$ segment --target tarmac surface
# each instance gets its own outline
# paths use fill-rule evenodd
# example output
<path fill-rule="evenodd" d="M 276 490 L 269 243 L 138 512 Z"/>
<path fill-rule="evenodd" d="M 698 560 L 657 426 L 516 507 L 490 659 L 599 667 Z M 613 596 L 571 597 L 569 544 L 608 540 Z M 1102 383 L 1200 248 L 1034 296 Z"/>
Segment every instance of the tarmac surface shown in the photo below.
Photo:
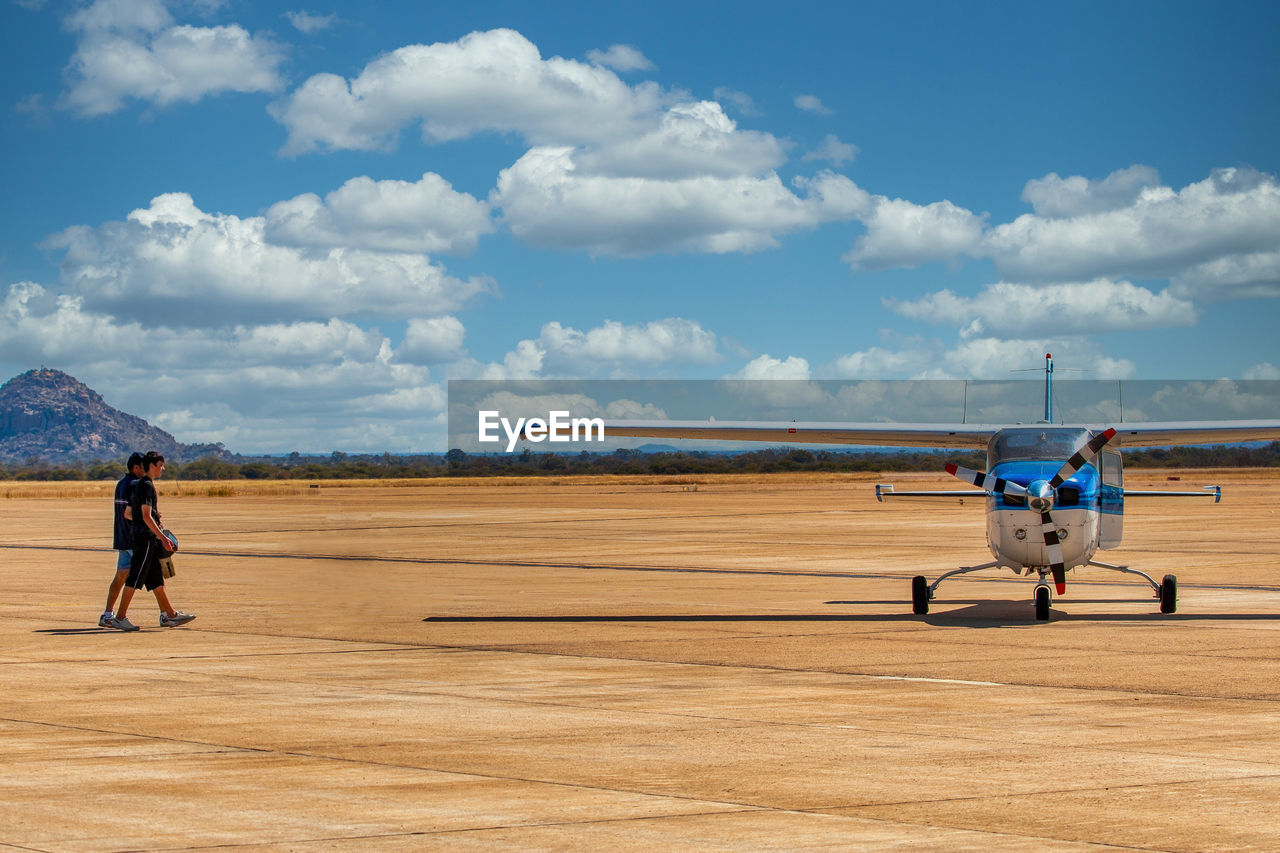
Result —
<path fill-rule="evenodd" d="M 0 850 L 806 850 L 887 849 L 1010 850 L 1280 850 L 1280 473 L 1127 471 L 1129 488 L 1189 488 L 1221 482 L 1223 500 L 1130 499 L 1123 547 L 1098 557 L 1180 580 L 1179 612 L 1162 616 L 1146 582 L 1094 569 L 1072 572 L 1047 624 L 1033 620 L 1032 580 L 994 571 L 945 581 L 928 616 L 911 616 L 910 577 L 987 561 L 981 502 L 874 501 L 876 480 L 911 488 L 953 488 L 946 478 L 914 475 L 423 482 L 398 486 L 159 482 L 164 520 L 182 538 L 170 598 L 199 619 L 184 628 L 159 629 L 154 597 L 139 592 L 128 614 L 144 630 L 128 634 L 96 627 L 115 564 L 109 538 L 110 493 L 0 483 L 4 598 L 0 605 Z"/>

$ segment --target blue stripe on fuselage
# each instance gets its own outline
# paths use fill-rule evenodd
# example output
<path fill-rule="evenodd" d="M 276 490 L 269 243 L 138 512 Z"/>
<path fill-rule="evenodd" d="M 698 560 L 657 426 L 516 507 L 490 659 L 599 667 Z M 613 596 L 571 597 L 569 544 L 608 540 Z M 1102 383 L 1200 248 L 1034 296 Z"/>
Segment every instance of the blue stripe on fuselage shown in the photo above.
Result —
<path fill-rule="evenodd" d="M 1023 486 L 1037 480 L 1050 480 L 1063 466 L 1062 461 L 1017 460 L 999 463 L 988 473 Z M 1098 511 L 1119 511 L 1118 505 L 1113 509 L 1102 504 L 1102 485 L 1097 470 L 1091 465 L 1085 465 L 1062 484 L 1062 488 L 1078 490 L 1080 502 L 1072 504 L 1058 504 L 1064 508 L 1080 508 Z M 1025 499 L 1013 505 L 1002 495 L 989 496 L 988 509 L 1026 509 Z"/>

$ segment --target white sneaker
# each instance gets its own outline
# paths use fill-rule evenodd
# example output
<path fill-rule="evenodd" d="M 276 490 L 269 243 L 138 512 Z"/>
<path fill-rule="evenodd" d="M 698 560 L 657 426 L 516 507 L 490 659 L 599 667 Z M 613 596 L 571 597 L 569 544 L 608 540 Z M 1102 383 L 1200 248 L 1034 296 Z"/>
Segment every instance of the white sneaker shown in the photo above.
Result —
<path fill-rule="evenodd" d="M 171 618 L 168 614 L 161 612 L 159 621 L 160 627 L 175 627 L 183 625 L 195 619 L 195 615 L 185 613 L 178 611 Z"/>
<path fill-rule="evenodd" d="M 101 615 L 98 623 L 100 627 L 113 627 L 110 623 L 114 618 L 114 613 L 110 611 L 106 611 Z"/>
<path fill-rule="evenodd" d="M 112 616 L 107 622 L 106 627 L 128 632 L 140 630 L 139 627 L 130 622 L 127 618 Z"/>

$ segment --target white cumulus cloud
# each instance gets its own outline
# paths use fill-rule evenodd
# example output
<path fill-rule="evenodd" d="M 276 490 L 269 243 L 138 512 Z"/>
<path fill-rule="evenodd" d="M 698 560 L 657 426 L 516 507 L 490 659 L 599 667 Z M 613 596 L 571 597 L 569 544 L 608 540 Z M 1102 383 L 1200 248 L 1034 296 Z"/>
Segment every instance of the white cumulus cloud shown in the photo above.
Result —
<path fill-rule="evenodd" d="M 802 199 L 784 186 L 775 172 L 762 176 L 715 177 L 710 175 L 670 180 L 580 174 L 571 148 L 534 148 L 501 174 L 491 201 L 502 209 L 504 222 L 516 236 L 536 246 L 586 250 L 593 253 L 636 255 L 662 251 L 747 252 L 776 246 L 778 234 L 850 217 L 867 204 L 867 194 L 843 176 L 824 173 L 799 185 L 808 193 Z"/>
<path fill-rule="evenodd" d="M 311 35 L 329 28 L 337 22 L 338 18 L 336 14 L 320 15 L 313 14 L 303 11 L 290 11 L 283 14 L 295 28 L 304 34 Z"/>
<path fill-rule="evenodd" d="M 598 50 L 592 50 L 588 52 L 588 57 L 593 63 L 624 72 L 653 69 L 654 65 L 639 49 L 630 45 L 614 44 L 604 51 Z"/>
<path fill-rule="evenodd" d="M 395 351 L 396 360 L 417 364 L 439 364 L 457 359 L 461 356 L 465 332 L 463 324 L 452 315 L 427 318 L 412 318 L 408 321 L 404 338 L 401 344 Z"/>
<path fill-rule="evenodd" d="M 949 261 L 962 254 L 973 255 L 977 253 L 983 237 L 984 218 L 946 201 L 936 202 L 922 206 L 900 199 L 877 198 L 871 213 L 861 218 L 868 232 L 856 240 L 852 250 L 842 258 L 855 268 L 876 270 L 894 267 L 914 267 L 930 261 Z"/>
<path fill-rule="evenodd" d="M 1269 362 L 1263 362 L 1252 366 L 1244 371 L 1242 378 L 1246 380 L 1280 380 L 1280 368 Z"/>
<path fill-rule="evenodd" d="M 817 96 L 809 94 L 802 94 L 794 97 L 794 105 L 798 108 L 804 111 L 811 112 L 821 115 L 831 115 L 833 111 L 826 107 L 823 103 Z"/>
<path fill-rule="evenodd" d="M 203 212 L 185 192 L 156 196 L 149 207 L 133 211 L 124 222 L 110 222 L 98 227 L 76 226 L 47 239 L 45 247 L 66 251 L 61 264 L 63 283 L 89 307 L 123 317 L 147 317 L 149 322 L 182 326 L 225 325 L 252 315 L 264 321 L 279 319 L 322 319 L 332 316 L 391 314 L 418 316 L 448 313 L 493 287 L 487 279 L 456 280 L 423 254 L 340 248 L 309 250 L 271 244 L 265 237 L 265 218 Z"/>
<path fill-rule="evenodd" d="M 54 293 L 31 281 L 10 286 L 0 306 L 0 362 L 19 365 L 42 364 L 60 367 L 105 395 L 112 404 L 167 429 L 183 442 L 221 442 L 239 452 L 279 452 L 283 450 L 431 451 L 444 445 L 444 389 L 424 367 L 394 359 L 391 344 L 380 332 L 339 319 L 179 329 L 118 318 L 86 308 L 82 298 Z M 145 349 L 145 361 L 133 356 Z"/>
<path fill-rule="evenodd" d="M 1176 295 L 1204 302 L 1226 301 L 1231 299 L 1272 298 L 1280 296 L 1280 251 L 1265 251 L 1253 253 L 1228 255 L 1189 268 L 1173 276 L 1170 291 Z"/>
<path fill-rule="evenodd" d="M 716 102 L 704 101 L 678 104 L 665 111 L 654 129 L 631 138 L 582 148 L 574 153 L 575 169 L 581 173 L 614 177 L 641 177 L 675 179 L 705 175 L 724 177 L 740 175 L 756 175 L 773 169 L 785 162 L 786 156 L 781 143 L 769 133 L 741 131 Z"/>
<path fill-rule="evenodd" d="M 1117 171 L 1102 180 L 1091 180 L 1081 176 L 1062 178 L 1056 173 L 1051 173 L 1043 178 L 1031 180 L 1026 184 L 1021 199 L 1032 204 L 1037 215 L 1046 218 L 1068 218 L 1123 208 L 1134 204 L 1144 188 L 1160 186 L 1159 174 L 1155 169 L 1140 164 Z"/>
<path fill-rule="evenodd" d="M 275 92 L 283 87 L 278 68 L 285 58 L 284 50 L 267 36 L 253 35 L 238 25 L 199 27 L 175 24 L 164 3 L 154 0 L 100 0 L 73 13 L 65 23 L 78 36 L 77 48 L 65 72 L 69 87 L 61 103 L 85 117 L 118 111 L 130 97 L 164 106 L 177 102 L 194 102 L 206 96 L 226 92 Z"/>
<path fill-rule="evenodd" d="M 802 161 L 828 161 L 838 166 L 842 166 L 854 160 L 859 152 L 858 148 L 854 145 L 841 142 L 834 134 L 826 134 L 820 147 L 803 155 Z"/>
<path fill-rule="evenodd" d="M 784 359 L 775 358 L 767 354 L 762 354 L 748 363 L 739 371 L 727 378 L 749 380 L 807 380 L 811 378 L 810 364 L 803 357 L 789 356 Z"/>
<path fill-rule="evenodd" d="M 1012 340 L 990 337 L 974 337 L 949 347 L 939 341 L 914 338 L 904 342 L 901 348 L 874 347 L 842 356 L 821 371 L 824 377 L 858 379 L 1011 379 L 1011 370 L 1043 366 L 1043 353 L 1052 352 L 1060 366 L 1089 371 L 1097 379 L 1131 378 L 1136 372 L 1136 365 L 1126 359 L 1114 359 L 1104 354 L 1094 342 L 1082 337 L 1046 337 L 1035 339 Z"/>
<path fill-rule="evenodd" d="M 639 67 L 642 56 L 622 46 L 591 54 L 591 63 L 541 55 L 537 47 L 517 31 L 503 29 L 472 33 L 456 41 L 403 47 L 370 62 L 351 80 L 331 74 L 314 75 L 270 109 L 290 133 L 284 152 L 297 155 L 316 149 L 385 149 L 395 145 L 402 128 L 419 124 L 426 142 L 454 140 L 485 132 L 515 134 L 533 147 L 500 174 L 489 201 L 513 235 L 533 245 L 628 256 L 660 252 L 747 252 L 775 247 L 781 234 L 855 216 L 868 206 L 869 196 L 844 177 L 824 172 L 784 186 L 776 171 L 786 162 L 788 143 L 765 132 L 739 128 L 717 101 L 698 101 L 648 82 L 629 87 L 608 66 Z M 274 219 L 296 221 L 296 227 L 271 232 L 275 239 L 297 245 L 327 232 L 336 204 L 327 199 L 327 213 L 316 196 L 303 196 L 274 208 Z M 811 158 L 846 164 L 857 150 L 831 135 Z"/>
<path fill-rule="evenodd" d="M 466 253 L 474 250 L 480 236 L 494 231 L 488 203 L 454 190 L 441 176 L 428 172 L 417 183 L 393 180 L 375 181 L 367 177 L 352 178 L 322 199 L 311 192 L 273 205 L 266 211 L 265 239 L 279 245 L 332 248 L 343 247 L 389 252 Z"/>
<path fill-rule="evenodd" d="M 720 360 L 717 336 L 696 322 L 681 318 L 667 318 L 640 325 L 630 325 L 611 320 L 585 331 L 554 322 L 544 324 L 538 338 L 522 340 L 504 358 L 502 363 L 479 368 L 482 378 L 513 379 L 565 376 L 577 378 L 595 376 L 634 376 L 646 368 L 710 364 Z"/>
<path fill-rule="evenodd" d="M 1026 281 L 1075 281 L 1101 277 L 1171 277 L 1224 259 L 1280 252 L 1280 185 L 1274 177 L 1246 168 L 1216 169 L 1208 178 L 1177 191 L 1167 187 L 1143 186 L 1129 205 L 1061 219 L 1027 214 L 991 230 L 984 239 L 983 252 L 994 260 L 999 271 L 1007 279 Z M 1188 295 L 1200 285 L 1213 292 L 1219 288 L 1211 272 L 1200 279 L 1192 274 L 1179 286 L 1179 295 Z"/>
<path fill-rule="evenodd" d="M 1194 305 L 1165 291 L 1156 293 L 1128 282 L 1100 279 L 1090 282 L 1036 286 L 1002 282 L 988 286 L 975 297 L 961 297 L 946 289 L 915 300 L 884 299 L 885 305 L 899 314 L 927 322 L 961 326 L 964 337 L 991 336 L 1014 339 L 1039 338 L 1048 335 L 1072 335 L 1192 325 L 1198 320 Z"/>
<path fill-rule="evenodd" d="M 271 108 L 272 114 L 290 133 L 284 152 L 297 155 L 317 148 L 383 150 L 393 146 L 403 126 L 420 123 L 423 139 L 435 142 L 458 139 L 483 131 L 514 132 L 535 143 L 574 144 L 627 136 L 650 125 L 664 97 L 652 83 L 630 88 L 606 67 L 555 57 L 543 59 L 535 45 L 513 29 L 471 33 L 458 41 L 406 46 L 377 58 L 350 80 L 334 74 L 316 74 Z"/>
<path fill-rule="evenodd" d="M 936 345 L 927 345 L 922 341 L 916 341 L 911 346 L 896 350 L 880 347 L 874 347 L 841 356 L 821 372 L 825 378 L 875 379 L 908 378 L 924 376 L 937 365 L 939 358 Z"/>
<path fill-rule="evenodd" d="M 713 90 L 713 94 L 717 101 L 729 104 L 737 114 L 745 116 L 756 116 L 761 113 L 753 98 L 747 93 L 724 86 L 718 86 Z"/>
<path fill-rule="evenodd" d="M 1158 185 L 1158 174 L 1149 167 L 1138 165 L 1112 173 L 1102 181 L 1054 174 L 1027 183 L 1023 196 L 1037 211 L 988 228 L 985 214 L 979 215 L 946 200 L 927 205 L 876 196 L 868 214 L 858 216 L 868 230 L 844 257 L 856 270 L 913 267 L 928 261 L 958 262 L 962 257 L 991 258 L 1004 280 L 1026 283 L 1074 283 L 1102 280 L 1157 278 L 1170 279 L 1169 297 L 1198 304 L 1227 300 L 1280 296 L 1280 185 L 1275 176 L 1247 168 L 1215 169 L 1208 178 L 1178 190 Z"/>

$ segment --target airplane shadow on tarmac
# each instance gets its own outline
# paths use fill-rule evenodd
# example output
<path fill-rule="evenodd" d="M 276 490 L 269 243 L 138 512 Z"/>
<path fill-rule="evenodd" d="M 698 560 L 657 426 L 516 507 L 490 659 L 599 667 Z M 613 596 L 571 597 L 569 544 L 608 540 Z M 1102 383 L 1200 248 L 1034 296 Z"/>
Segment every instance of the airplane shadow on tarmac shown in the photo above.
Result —
<path fill-rule="evenodd" d="M 779 614 L 775 613 L 743 614 L 714 614 L 526 615 L 432 616 L 421 620 L 427 623 L 528 623 L 532 624 L 613 623 L 704 623 L 727 622 L 786 623 L 809 622 L 856 622 L 861 623 L 922 622 L 929 625 L 975 627 L 982 628 L 1036 625 L 1032 603 L 1028 601 L 952 600 L 946 604 L 962 604 L 968 606 L 922 615 L 911 614 L 909 601 L 885 600 L 864 600 L 860 601 L 827 601 L 827 605 L 902 605 L 904 613 Z M 1049 621 L 1101 622 L 1153 622 L 1171 623 L 1220 620 L 1280 620 L 1280 613 L 1186 613 L 1166 614 L 1152 612 L 1080 614 L 1054 608 Z M 1126 603 L 1111 599 L 1074 599 L 1071 604 Z"/>

